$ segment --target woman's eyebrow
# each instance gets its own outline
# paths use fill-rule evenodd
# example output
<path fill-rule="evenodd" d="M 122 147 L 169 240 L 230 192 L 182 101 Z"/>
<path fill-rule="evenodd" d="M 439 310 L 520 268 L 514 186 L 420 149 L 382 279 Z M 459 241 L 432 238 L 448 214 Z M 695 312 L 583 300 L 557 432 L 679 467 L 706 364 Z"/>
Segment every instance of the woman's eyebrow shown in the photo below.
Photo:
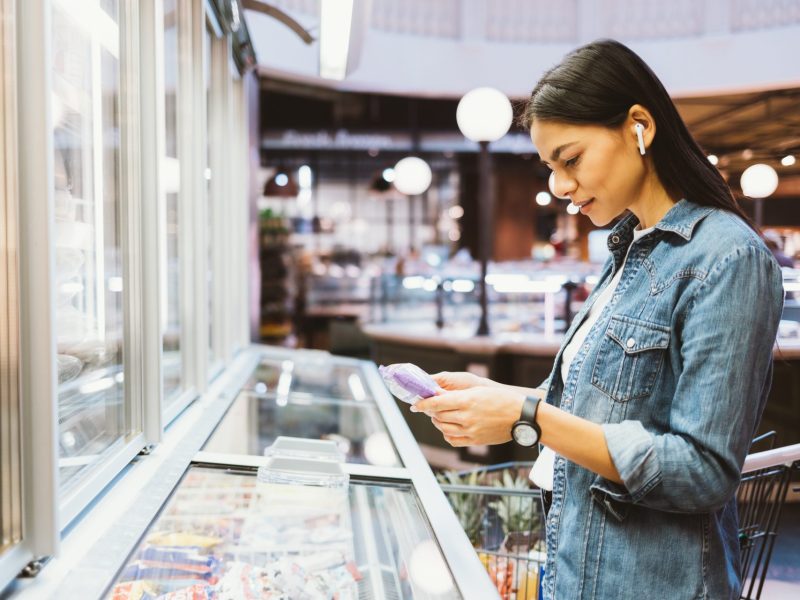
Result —
<path fill-rule="evenodd" d="M 568 143 L 563 144 L 554 149 L 550 159 L 553 161 L 557 161 L 562 151 L 566 148 L 577 143 L 577 141 L 573 141 Z"/>
<path fill-rule="evenodd" d="M 561 145 L 555 148 L 551 155 L 550 160 L 554 162 L 558 160 L 562 151 L 570 146 L 578 143 L 577 141 L 573 141 Z M 549 166 L 549 163 L 540 157 L 540 161 L 541 163 Z"/>

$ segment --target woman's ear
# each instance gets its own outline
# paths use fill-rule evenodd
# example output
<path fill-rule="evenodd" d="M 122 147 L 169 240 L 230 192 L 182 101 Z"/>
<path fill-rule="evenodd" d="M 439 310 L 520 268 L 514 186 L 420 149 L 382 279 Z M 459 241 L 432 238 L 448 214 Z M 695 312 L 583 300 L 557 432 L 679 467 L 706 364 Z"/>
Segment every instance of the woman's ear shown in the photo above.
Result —
<path fill-rule="evenodd" d="M 630 135 L 633 142 L 638 148 L 642 143 L 646 151 L 652 143 L 656 130 L 655 122 L 651 114 L 647 108 L 639 104 L 635 104 L 629 109 L 628 116 L 626 120 L 626 135 Z M 644 154 L 640 149 L 640 154 Z"/>

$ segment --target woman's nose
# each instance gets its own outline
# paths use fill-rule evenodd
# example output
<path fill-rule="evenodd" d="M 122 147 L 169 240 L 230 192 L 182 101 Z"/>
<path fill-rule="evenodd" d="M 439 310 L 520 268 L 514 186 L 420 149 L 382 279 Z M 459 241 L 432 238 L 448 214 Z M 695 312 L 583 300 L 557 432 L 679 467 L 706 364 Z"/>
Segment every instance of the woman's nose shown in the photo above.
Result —
<path fill-rule="evenodd" d="M 550 176 L 550 183 L 551 191 L 555 196 L 563 199 L 566 198 L 571 197 L 577 186 L 575 179 L 563 173 L 558 173 L 554 170 Z"/>

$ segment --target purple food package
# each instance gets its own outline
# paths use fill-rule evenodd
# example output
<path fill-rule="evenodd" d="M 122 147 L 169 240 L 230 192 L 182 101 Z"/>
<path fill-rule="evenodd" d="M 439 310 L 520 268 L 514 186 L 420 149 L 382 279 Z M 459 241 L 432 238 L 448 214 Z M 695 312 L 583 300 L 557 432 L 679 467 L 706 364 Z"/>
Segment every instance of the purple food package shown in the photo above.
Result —
<path fill-rule="evenodd" d="M 393 395 L 405 402 L 413 404 L 418 400 L 436 395 L 441 389 L 436 383 L 431 376 L 417 366 L 410 363 L 397 363 L 391 365 L 379 367 L 379 371 Z"/>

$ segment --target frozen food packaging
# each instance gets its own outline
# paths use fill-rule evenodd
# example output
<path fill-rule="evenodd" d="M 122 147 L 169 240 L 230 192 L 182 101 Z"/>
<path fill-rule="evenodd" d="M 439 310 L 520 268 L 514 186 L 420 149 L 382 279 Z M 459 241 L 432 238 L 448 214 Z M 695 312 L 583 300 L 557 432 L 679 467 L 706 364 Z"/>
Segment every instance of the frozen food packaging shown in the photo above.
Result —
<path fill-rule="evenodd" d="M 411 363 L 396 363 L 386 366 L 380 366 L 379 371 L 384 381 L 392 394 L 402 401 L 413 404 L 420 399 L 436 395 L 441 389 L 429 374 L 417 366 Z"/>

